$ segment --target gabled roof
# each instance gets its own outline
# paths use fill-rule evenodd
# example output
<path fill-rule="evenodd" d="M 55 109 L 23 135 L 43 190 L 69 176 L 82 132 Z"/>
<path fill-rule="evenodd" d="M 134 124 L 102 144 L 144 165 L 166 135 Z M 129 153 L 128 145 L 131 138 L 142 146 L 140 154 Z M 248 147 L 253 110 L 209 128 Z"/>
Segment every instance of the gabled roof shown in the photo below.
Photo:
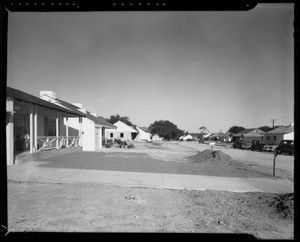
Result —
<path fill-rule="evenodd" d="M 283 134 L 290 133 L 294 131 L 294 126 L 281 126 L 283 127 L 278 127 L 273 130 L 272 130 L 266 133 L 269 134 Z"/>
<path fill-rule="evenodd" d="M 75 116 L 85 117 L 86 115 L 81 112 L 80 112 L 77 110 L 72 110 L 65 108 L 59 106 L 51 103 L 40 98 L 36 97 L 32 95 L 10 87 L 7 87 L 6 92 L 6 96 L 14 98 L 15 100 L 29 103 L 43 107 L 59 111 L 66 113 L 70 115 Z"/>
<path fill-rule="evenodd" d="M 137 127 L 140 129 L 144 131 L 145 132 L 149 133 L 149 131 L 147 127 Z"/>
<path fill-rule="evenodd" d="M 88 111 L 87 111 L 85 115 L 85 117 L 91 120 L 96 124 L 104 126 L 110 128 L 114 129 L 117 127 L 108 122 L 102 117 L 98 116 L 96 117 L 93 115 Z M 84 113 L 80 111 L 80 108 L 72 104 L 58 98 L 56 98 L 55 101 L 56 102 L 59 104 L 60 104 L 71 110 L 75 110 L 81 113 Z"/>
<path fill-rule="evenodd" d="M 117 126 L 117 130 L 119 131 L 130 132 L 134 133 L 138 133 L 138 131 L 134 128 L 119 120 L 120 121 L 115 122 L 114 125 L 115 126 Z"/>

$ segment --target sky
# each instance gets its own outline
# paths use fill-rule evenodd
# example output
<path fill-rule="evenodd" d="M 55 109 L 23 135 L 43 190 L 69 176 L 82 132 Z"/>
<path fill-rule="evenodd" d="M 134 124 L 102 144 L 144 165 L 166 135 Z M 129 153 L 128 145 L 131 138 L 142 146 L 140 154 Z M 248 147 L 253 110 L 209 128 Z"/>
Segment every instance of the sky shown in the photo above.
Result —
<path fill-rule="evenodd" d="M 158 120 L 168 120 L 174 123 L 178 128 L 191 133 L 199 132 L 200 126 L 206 126 L 210 132 L 228 131 L 231 126 L 241 126 L 245 128 L 254 128 L 266 125 L 272 126 L 271 119 L 275 119 L 275 125 L 287 125 L 294 121 L 294 42 L 293 38 L 294 4 L 260 4 L 250 11 L 223 12 L 219 11 L 202 12 L 198 11 L 128 12 L 45 12 L 41 13 L 29 12 L 8 12 L 8 33 L 7 86 L 38 96 L 41 90 L 53 90 L 57 97 L 71 103 L 82 103 L 86 109 L 106 118 L 116 114 L 129 117 L 132 122 L 138 126 L 148 126 Z"/>

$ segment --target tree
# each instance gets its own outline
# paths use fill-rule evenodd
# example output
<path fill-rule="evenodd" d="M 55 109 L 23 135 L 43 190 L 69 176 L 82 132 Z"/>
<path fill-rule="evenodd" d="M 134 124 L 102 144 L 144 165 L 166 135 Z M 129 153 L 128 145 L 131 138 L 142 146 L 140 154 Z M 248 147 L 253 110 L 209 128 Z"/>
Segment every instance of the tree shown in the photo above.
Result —
<path fill-rule="evenodd" d="M 125 123 L 130 126 L 136 127 L 136 125 L 131 122 L 129 118 L 129 117 L 126 116 L 122 117 L 120 115 L 116 114 L 117 115 L 111 115 L 109 119 L 108 117 L 106 120 L 111 123 L 113 124 L 119 121 L 121 121 Z"/>
<path fill-rule="evenodd" d="M 237 126 L 233 126 L 227 131 L 230 133 L 236 134 L 246 129 L 243 127 Z"/>
<path fill-rule="evenodd" d="M 273 129 L 273 128 L 266 126 L 262 126 L 258 128 L 265 132 L 267 132 Z"/>
<path fill-rule="evenodd" d="M 156 134 L 160 136 L 167 140 L 172 140 L 170 139 L 177 140 L 180 136 L 184 135 L 184 131 L 177 128 L 177 126 L 171 122 L 166 120 L 159 120 L 161 121 L 156 121 L 149 126 L 148 129 L 152 135 Z"/>

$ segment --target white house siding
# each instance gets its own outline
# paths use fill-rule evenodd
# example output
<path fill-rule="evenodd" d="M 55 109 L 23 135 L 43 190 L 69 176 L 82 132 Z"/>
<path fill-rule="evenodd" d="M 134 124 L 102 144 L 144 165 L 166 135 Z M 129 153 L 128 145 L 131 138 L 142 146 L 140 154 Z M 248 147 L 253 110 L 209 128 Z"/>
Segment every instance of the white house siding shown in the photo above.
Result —
<path fill-rule="evenodd" d="M 95 151 L 95 131 L 96 133 L 95 127 L 95 123 L 92 121 L 86 118 L 82 118 L 82 135 L 81 139 L 82 149 L 84 151 Z M 78 118 L 68 118 L 68 124 L 70 128 L 69 131 L 69 136 L 79 135 L 78 134 L 80 128 L 79 126 L 79 122 Z M 66 119 L 64 122 L 66 123 Z"/>
<path fill-rule="evenodd" d="M 6 116 L 6 149 L 7 161 L 7 165 L 12 165 L 14 161 L 14 151 L 13 149 L 14 145 L 14 141 L 13 136 L 14 138 L 13 131 L 13 100 L 9 98 L 7 98 L 6 101 L 6 111 L 7 109 Z"/>
<path fill-rule="evenodd" d="M 289 133 L 285 134 L 283 136 L 284 141 L 285 140 L 294 140 L 294 132 Z"/>

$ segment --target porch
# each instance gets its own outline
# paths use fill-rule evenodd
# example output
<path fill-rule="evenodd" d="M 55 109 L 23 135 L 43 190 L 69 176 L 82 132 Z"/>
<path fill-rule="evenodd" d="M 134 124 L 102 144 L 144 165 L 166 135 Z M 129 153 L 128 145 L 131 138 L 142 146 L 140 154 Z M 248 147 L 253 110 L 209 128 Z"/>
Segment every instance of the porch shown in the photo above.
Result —
<path fill-rule="evenodd" d="M 85 115 L 80 112 L 75 112 L 61 107 L 20 91 L 13 89 L 13 92 L 8 92 L 7 97 L 7 119 L 6 123 L 7 151 L 7 165 L 15 164 L 22 159 L 25 160 L 29 157 L 34 158 L 44 157 L 40 154 L 45 152 L 55 154 L 61 153 L 57 151 L 63 150 L 62 153 L 66 153 L 66 150 L 73 151 L 80 151 L 82 144 L 82 119 Z M 71 117 L 79 120 L 78 125 L 78 130 L 68 126 L 68 121 Z"/>

